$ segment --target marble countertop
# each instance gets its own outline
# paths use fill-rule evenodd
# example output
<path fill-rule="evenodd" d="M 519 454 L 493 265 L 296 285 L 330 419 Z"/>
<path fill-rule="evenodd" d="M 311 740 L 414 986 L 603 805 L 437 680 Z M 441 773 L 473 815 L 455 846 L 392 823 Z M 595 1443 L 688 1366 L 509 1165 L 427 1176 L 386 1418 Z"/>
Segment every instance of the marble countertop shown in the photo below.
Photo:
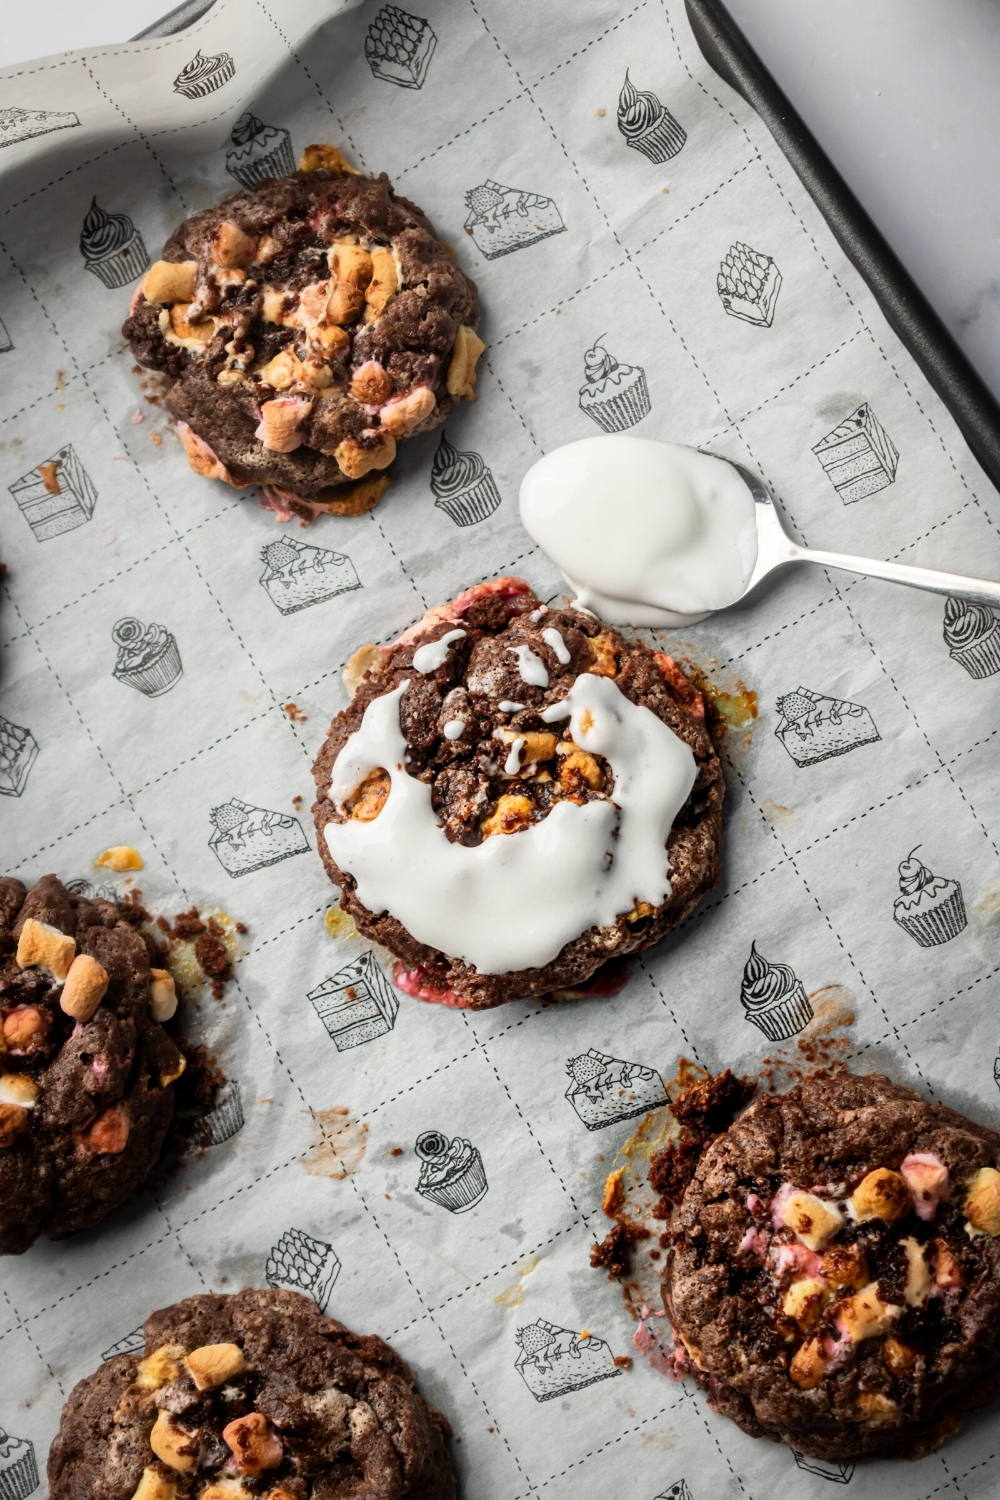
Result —
<path fill-rule="evenodd" d="M 728 0 L 730 10 L 792 101 L 994 393 L 1000 398 L 1000 87 L 1000 4 L 995 0 L 767 0 Z M 9 7 L 0 37 L 0 66 L 9 66 L 52 50 L 114 43 L 138 32 L 172 7 L 168 0 L 51 0 L 43 7 Z"/>

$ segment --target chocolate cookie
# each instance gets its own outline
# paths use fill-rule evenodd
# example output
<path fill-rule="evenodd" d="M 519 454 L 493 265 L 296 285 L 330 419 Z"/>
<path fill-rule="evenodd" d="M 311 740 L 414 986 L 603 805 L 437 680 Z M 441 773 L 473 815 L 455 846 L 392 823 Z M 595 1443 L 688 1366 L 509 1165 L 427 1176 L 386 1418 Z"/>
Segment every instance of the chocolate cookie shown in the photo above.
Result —
<path fill-rule="evenodd" d="M 783 1095 L 760 1095 L 727 1130 L 710 1141 L 672 1218 L 663 1294 L 678 1344 L 675 1363 L 708 1391 L 711 1403 L 749 1434 L 787 1443 L 807 1455 L 835 1462 L 867 1456 L 922 1456 L 960 1428 L 963 1415 L 995 1399 L 1000 1383 L 1000 1135 L 881 1076 L 840 1073 L 804 1082 Z"/>
<path fill-rule="evenodd" d="M 0 878 L 0 1253 L 22 1253 L 39 1235 L 60 1236 L 96 1224 L 135 1191 L 157 1159 L 174 1109 L 174 1085 L 186 1061 L 162 1025 L 176 1010 L 174 983 L 168 972 L 152 967 L 150 947 L 113 902 L 71 895 L 54 875 L 47 875 L 28 892 L 18 879 Z"/>
<path fill-rule="evenodd" d="M 68 1399 L 47 1463 L 51 1500 L 249 1500 L 255 1495 L 274 1500 L 454 1500 L 457 1485 L 445 1441 L 449 1424 L 415 1389 L 412 1372 L 387 1344 L 374 1335 L 358 1336 L 322 1314 L 310 1299 L 294 1291 L 245 1289 L 234 1295 L 198 1295 L 151 1315 L 144 1325 L 145 1355 L 118 1355 L 76 1386 Z"/>
<path fill-rule="evenodd" d="M 323 861 L 358 929 L 397 954 L 396 984 L 418 998 L 477 1009 L 578 986 L 610 959 L 648 948 L 684 919 L 718 879 L 723 780 L 698 693 L 668 657 L 610 629 L 584 610 L 546 608 L 518 578 L 478 585 L 429 614 L 390 648 L 362 647 L 344 674 L 356 696 L 334 720 L 314 769 L 319 794 L 314 811 Z"/>
<path fill-rule="evenodd" d="M 398 440 L 439 425 L 462 397 L 474 399 L 476 361 L 484 346 L 475 333 L 479 312 L 476 290 L 419 208 L 394 193 L 385 174 L 373 179 L 354 172 L 333 147 L 308 147 L 298 172 L 239 191 L 181 223 L 143 279 L 123 331 L 138 362 L 170 377 L 166 400 L 194 471 L 238 486 L 264 485 L 267 502 L 283 520 L 296 513 L 308 521 L 324 511 L 356 515 L 379 501 Z"/>

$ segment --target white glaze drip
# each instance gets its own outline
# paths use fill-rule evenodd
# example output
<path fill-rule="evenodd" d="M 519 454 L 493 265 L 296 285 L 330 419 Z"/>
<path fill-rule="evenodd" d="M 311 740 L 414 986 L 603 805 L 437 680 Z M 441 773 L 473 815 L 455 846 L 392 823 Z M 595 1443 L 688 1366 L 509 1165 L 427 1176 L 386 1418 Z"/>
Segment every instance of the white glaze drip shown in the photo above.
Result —
<path fill-rule="evenodd" d="M 516 776 L 520 769 L 520 755 L 525 742 L 524 737 L 518 737 L 512 743 L 504 767 L 504 773 L 510 777 Z"/>
<path fill-rule="evenodd" d="M 459 719 L 453 719 L 446 722 L 443 727 L 443 732 L 444 738 L 450 741 L 456 741 L 461 737 L 466 727 L 466 721 Z"/>
<path fill-rule="evenodd" d="M 516 702 L 509 700 L 502 700 L 498 705 L 500 711 L 507 712 L 513 712 L 520 711 L 526 707 L 523 703 Z"/>
<path fill-rule="evenodd" d="M 754 497 L 737 469 L 726 461 L 681 445 L 616 434 L 582 440 L 552 450 L 528 470 L 520 489 L 521 518 L 527 530 L 555 562 L 578 595 L 576 603 L 612 623 L 675 625 L 692 623 L 742 597 L 758 556 Z"/>
<path fill-rule="evenodd" d="M 447 633 L 435 641 L 420 647 L 414 652 L 413 663 L 414 669 L 424 675 L 437 670 L 446 661 L 451 643 L 466 636 L 466 632 L 460 628 Z"/>
<path fill-rule="evenodd" d="M 548 673 L 542 660 L 526 645 L 505 648 L 517 657 L 520 676 L 526 684 L 546 689 L 549 683 Z"/>
<path fill-rule="evenodd" d="M 560 665 L 567 665 L 571 660 L 571 654 L 558 630 L 553 627 L 542 630 L 542 639 L 551 647 Z"/>
<path fill-rule="evenodd" d="M 614 801 L 558 802 L 546 818 L 517 833 L 490 837 L 475 848 L 449 842 L 432 808 L 430 787 L 405 773 L 405 741 L 399 726 L 399 704 L 407 683 L 369 704 L 359 729 L 346 742 L 333 768 L 331 797 L 339 808 L 368 773 L 381 766 L 390 774 L 390 792 L 378 816 L 371 822 L 328 823 L 324 837 L 338 866 L 355 877 L 359 899 L 373 912 L 389 911 L 417 939 L 490 975 L 539 967 L 551 962 L 564 946 L 592 926 L 607 926 L 641 900 L 657 906 L 671 892 L 665 843 L 673 821 L 693 786 L 697 769 L 691 750 L 648 709 L 632 704 L 608 678 L 583 673 L 546 721 L 570 717 L 574 743 L 607 759 L 615 779 Z"/>

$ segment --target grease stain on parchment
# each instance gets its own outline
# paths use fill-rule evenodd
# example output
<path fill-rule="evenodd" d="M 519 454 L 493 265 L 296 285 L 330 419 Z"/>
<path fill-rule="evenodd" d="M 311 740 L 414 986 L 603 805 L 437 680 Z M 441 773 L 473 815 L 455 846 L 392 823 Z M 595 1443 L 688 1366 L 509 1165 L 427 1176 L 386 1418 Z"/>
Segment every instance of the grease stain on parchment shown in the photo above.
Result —
<path fill-rule="evenodd" d="M 525 1299 L 523 1281 L 534 1272 L 540 1263 L 539 1257 L 525 1259 L 517 1263 L 516 1268 L 518 1272 L 519 1280 L 506 1288 L 493 1298 L 494 1303 L 508 1309 L 514 1309 L 523 1305 Z"/>
<path fill-rule="evenodd" d="M 309 1174 L 341 1180 L 357 1172 L 367 1148 L 368 1123 L 358 1121 L 347 1107 L 338 1106 L 324 1110 L 311 1110 L 315 1137 L 308 1154 L 298 1160 Z"/>

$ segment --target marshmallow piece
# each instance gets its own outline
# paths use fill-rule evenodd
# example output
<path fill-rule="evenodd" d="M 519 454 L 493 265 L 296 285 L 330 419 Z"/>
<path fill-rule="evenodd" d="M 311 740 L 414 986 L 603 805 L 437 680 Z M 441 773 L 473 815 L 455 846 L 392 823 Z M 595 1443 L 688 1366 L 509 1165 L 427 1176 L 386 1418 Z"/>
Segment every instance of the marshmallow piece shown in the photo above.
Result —
<path fill-rule="evenodd" d="M 371 254 L 357 243 L 337 242 L 328 250 L 328 260 L 333 280 L 337 282 L 343 282 L 362 290 L 368 287 L 373 274 L 373 264 Z"/>
<path fill-rule="evenodd" d="M 881 1393 L 862 1393 L 857 1396 L 857 1410 L 861 1421 L 867 1425 L 882 1426 L 895 1424 L 902 1420 L 902 1414 L 897 1404 Z"/>
<path fill-rule="evenodd" d="M 31 1110 L 36 1102 L 40 1090 L 38 1085 L 29 1075 L 16 1073 L 0 1073 L 0 1103 Z"/>
<path fill-rule="evenodd" d="M 95 860 L 95 867 L 109 868 L 117 872 L 144 869 L 143 859 L 135 848 L 127 846 L 114 846 L 102 852 L 100 856 Z"/>
<path fill-rule="evenodd" d="M 184 1358 L 185 1351 L 181 1345 L 166 1343 L 138 1363 L 136 1383 L 143 1390 L 157 1390 L 177 1377 L 181 1372 L 180 1360 Z"/>
<path fill-rule="evenodd" d="M 349 164 L 341 151 L 331 145 L 323 143 L 307 145 L 299 159 L 298 170 L 304 172 L 320 170 L 359 176 L 363 176 L 363 173 Z"/>
<path fill-rule="evenodd" d="M 377 429 L 379 441 L 374 447 L 365 447 L 352 437 L 344 438 L 334 451 L 333 456 L 344 474 L 350 478 L 361 478 L 373 469 L 384 469 L 392 462 L 396 454 L 395 440 L 391 433 Z"/>
<path fill-rule="evenodd" d="M 912 1237 L 907 1237 L 899 1241 L 907 1257 L 907 1271 L 904 1298 L 908 1306 L 922 1306 L 927 1298 L 931 1283 L 930 1269 L 925 1258 L 925 1248 Z"/>
<path fill-rule="evenodd" d="M 792 1283 L 784 1295 L 782 1302 L 782 1311 L 804 1331 L 811 1329 L 817 1322 L 825 1305 L 830 1299 L 831 1293 L 825 1282 L 815 1277 L 804 1277 Z"/>
<path fill-rule="evenodd" d="M 156 1470 L 148 1466 L 144 1471 L 139 1483 L 133 1495 L 132 1500 L 175 1500 L 176 1494 L 176 1484 L 160 1476 Z"/>
<path fill-rule="evenodd" d="M 165 1088 L 178 1079 L 186 1070 L 187 1062 L 183 1054 L 178 1053 L 178 1062 L 173 1072 L 160 1074 L 160 1081 L 161 1087 Z"/>
<path fill-rule="evenodd" d="M 146 273 L 141 284 L 143 294 L 147 301 L 164 305 L 179 301 L 189 301 L 193 298 L 196 286 L 198 265 L 197 261 L 188 261 L 176 263 L 161 260 L 154 263 Z"/>
<path fill-rule="evenodd" d="M 157 1458 L 169 1467 L 183 1474 L 191 1473 L 197 1468 L 200 1445 L 197 1436 L 184 1429 L 173 1414 L 161 1409 L 149 1436 L 149 1444 Z"/>
<path fill-rule="evenodd" d="M 382 406 L 379 413 L 381 429 L 389 432 L 395 437 L 402 437 L 417 427 L 432 414 L 436 406 L 436 398 L 428 386 L 418 386 Z"/>
<path fill-rule="evenodd" d="M 243 231 L 236 223 L 224 219 L 216 226 L 211 239 L 211 258 L 216 265 L 228 269 L 245 267 L 253 261 L 257 248 L 257 240 Z"/>
<path fill-rule="evenodd" d="M 800 1389 L 807 1390 L 812 1389 L 820 1384 L 829 1365 L 830 1361 L 823 1348 L 822 1343 L 818 1338 L 811 1338 L 799 1348 L 793 1359 L 789 1370 L 790 1378 Z"/>
<path fill-rule="evenodd" d="M 199 1500 L 252 1500 L 251 1492 L 247 1490 L 240 1480 L 233 1478 L 223 1478 L 212 1483 L 200 1492 Z M 268 1492 L 265 1500 L 294 1500 L 290 1493 L 282 1487 Z"/>
<path fill-rule="evenodd" d="M 149 1007 L 151 1018 L 158 1023 L 162 1023 L 172 1018 L 177 1009 L 177 999 L 175 981 L 168 970 L 153 968 L 151 972 Z"/>
<path fill-rule="evenodd" d="M 373 269 L 373 275 L 364 295 L 370 312 L 376 317 L 383 312 L 397 292 L 399 283 L 395 260 L 392 250 L 386 247 L 373 247 L 371 254 Z"/>
<path fill-rule="evenodd" d="M 910 1191 L 905 1180 L 899 1173 L 887 1168 L 879 1168 L 868 1173 L 855 1190 L 850 1200 L 857 1222 L 876 1219 L 886 1222 L 893 1222 L 903 1217 L 910 1211 L 911 1205 Z"/>
<path fill-rule="evenodd" d="M 882 1302 L 877 1293 L 877 1282 L 871 1282 L 863 1289 L 844 1301 L 837 1310 L 837 1321 L 853 1345 L 873 1337 L 884 1335 L 903 1311 L 902 1307 Z"/>
<path fill-rule="evenodd" d="M 19 939 L 16 960 L 20 967 L 39 967 L 48 969 L 56 979 L 61 981 L 66 979 L 76 953 L 76 940 L 55 927 L 28 917 L 25 922 Z"/>
<path fill-rule="evenodd" d="M 90 955 L 78 954 L 71 964 L 60 998 L 60 1007 L 64 1013 L 81 1022 L 87 1022 L 96 1011 L 107 990 L 109 982 L 108 973 L 100 963 Z"/>
<path fill-rule="evenodd" d="M 217 1343 L 199 1347 L 189 1354 L 186 1363 L 199 1391 L 215 1388 L 231 1378 L 245 1372 L 247 1367 L 242 1349 L 236 1343 Z"/>
<path fill-rule="evenodd" d="M 353 698 L 363 681 L 367 671 L 378 671 L 385 659 L 385 655 L 381 647 L 373 643 L 368 643 L 358 648 L 345 665 L 342 672 L 343 683 Z"/>
<path fill-rule="evenodd" d="M 446 378 L 446 386 L 449 396 L 475 400 L 476 365 L 486 346 L 470 326 L 459 325 Z"/>
<path fill-rule="evenodd" d="M 978 1170 L 966 1187 L 965 1213 L 970 1225 L 981 1233 L 991 1237 L 1000 1236 L 1000 1172 L 990 1166 Z"/>
<path fill-rule="evenodd" d="M 933 1219 L 938 1202 L 948 1195 L 950 1184 L 948 1167 L 935 1153 L 912 1152 L 900 1164 L 900 1171 L 910 1191 L 915 1211 L 924 1222 Z"/>
<path fill-rule="evenodd" d="M 266 1416 L 259 1412 L 254 1411 L 230 1422 L 223 1430 L 222 1437 L 232 1453 L 231 1464 L 239 1471 L 250 1476 L 255 1476 L 267 1470 L 278 1467 L 284 1459 L 284 1450 L 280 1439 Z"/>
<path fill-rule="evenodd" d="M 844 1224 L 841 1214 L 837 1206 L 807 1192 L 795 1191 L 788 1196 L 783 1209 L 782 1220 L 787 1227 L 791 1228 L 801 1242 L 815 1252 L 822 1250 Z"/>

